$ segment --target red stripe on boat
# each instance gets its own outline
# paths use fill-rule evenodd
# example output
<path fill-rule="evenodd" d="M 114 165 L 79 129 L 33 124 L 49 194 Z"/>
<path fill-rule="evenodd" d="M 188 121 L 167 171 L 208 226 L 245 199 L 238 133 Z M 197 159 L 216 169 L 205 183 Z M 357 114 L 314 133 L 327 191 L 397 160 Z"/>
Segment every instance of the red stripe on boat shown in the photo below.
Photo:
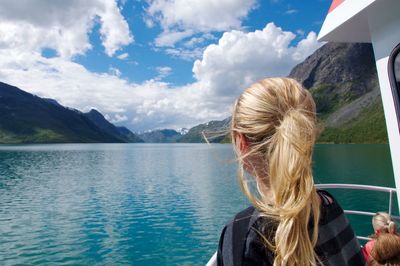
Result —
<path fill-rule="evenodd" d="M 328 12 L 329 13 L 332 11 L 346 0 L 334 0 L 332 3 Z"/>

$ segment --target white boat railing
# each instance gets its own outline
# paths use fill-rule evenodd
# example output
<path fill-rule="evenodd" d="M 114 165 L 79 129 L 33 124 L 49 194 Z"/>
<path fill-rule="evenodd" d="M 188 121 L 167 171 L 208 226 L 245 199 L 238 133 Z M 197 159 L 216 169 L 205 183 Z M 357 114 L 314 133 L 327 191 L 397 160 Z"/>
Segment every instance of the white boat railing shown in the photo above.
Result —
<path fill-rule="evenodd" d="M 371 191 L 384 192 L 389 193 L 389 203 L 386 212 L 391 215 L 392 218 L 396 220 L 400 220 L 400 216 L 398 216 L 392 215 L 393 203 L 393 194 L 397 192 L 396 188 L 385 187 L 377 186 L 366 185 L 352 184 L 319 184 L 315 186 L 320 189 L 343 189 L 364 190 Z M 347 214 L 358 215 L 373 216 L 377 213 L 371 212 L 362 211 L 354 210 L 345 210 L 343 211 Z M 358 239 L 363 240 L 370 240 L 370 238 L 362 236 L 357 236 Z M 380 211 L 386 211 L 384 210 L 377 210 Z"/>

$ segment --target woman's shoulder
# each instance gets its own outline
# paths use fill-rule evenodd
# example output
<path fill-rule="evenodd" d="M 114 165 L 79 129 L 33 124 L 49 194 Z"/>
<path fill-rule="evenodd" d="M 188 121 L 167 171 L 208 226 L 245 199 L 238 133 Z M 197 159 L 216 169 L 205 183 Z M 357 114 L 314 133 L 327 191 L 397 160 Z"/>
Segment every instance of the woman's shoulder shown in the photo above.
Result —
<path fill-rule="evenodd" d="M 223 229 L 221 234 L 221 238 L 226 238 L 227 234 L 232 234 L 234 230 L 235 235 L 236 234 L 242 234 L 246 233 L 251 226 L 255 221 L 259 215 L 259 213 L 256 208 L 252 207 L 254 206 L 250 206 L 235 214 L 225 225 Z"/>
<path fill-rule="evenodd" d="M 337 201 L 334 198 L 329 192 L 324 190 L 319 190 L 318 188 L 317 193 L 320 197 L 321 198 L 321 202 L 325 205 L 329 205 L 334 203 Z"/>
<path fill-rule="evenodd" d="M 318 242 L 317 240 L 316 250 L 318 254 L 326 264 L 341 265 L 365 265 L 364 257 L 361 248 L 354 232 L 341 207 L 334 197 L 329 192 L 322 190 L 318 190 L 318 193 L 321 198 L 321 213 L 319 225 Z"/>
<path fill-rule="evenodd" d="M 259 212 L 252 206 L 251 206 L 237 213 L 225 226 L 222 231 L 219 242 L 217 256 L 218 265 L 233 265 L 233 261 L 241 261 L 242 257 L 238 255 L 243 253 L 245 246 L 246 241 L 250 229 L 255 222 L 259 216 Z"/>
<path fill-rule="evenodd" d="M 342 208 L 336 199 L 328 192 L 324 190 L 317 190 L 318 195 L 320 196 L 321 202 L 321 207 L 320 220 L 319 224 L 322 225 L 327 224 L 337 219 L 341 216 L 344 216 L 344 212 Z M 344 219 L 344 217 L 341 218 Z"/>

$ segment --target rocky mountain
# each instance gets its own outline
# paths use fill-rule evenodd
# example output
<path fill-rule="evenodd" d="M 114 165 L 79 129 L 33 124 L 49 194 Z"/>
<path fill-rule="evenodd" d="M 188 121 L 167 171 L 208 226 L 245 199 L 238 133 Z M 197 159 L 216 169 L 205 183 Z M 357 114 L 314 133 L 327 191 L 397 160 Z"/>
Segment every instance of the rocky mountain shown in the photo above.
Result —
<path fill-rule="evenodd" d="M 147 143 L 173 143 L 178 141 L 182 136 L 182 134 L 172 129 L 162 129 L 160 130 L 155 130 L 142 133 L 138 135 L 138 137 Z"/>
<path fill-rule="evenodd" d="M 339 109 L 343 106 L 369 93 L 377 91 L 372 98 L 379 97 L 379 88 L 373 51 L 371 44 L 347 44 L 327 43 L 310 56 L 302 63 L 294 67 L 289 76 L 298 80 L 312 93 L 317 104 L 317 112 L 321 114 L 331 113 Z M 343 119 L 351 120 L 352 116 L 350 114 L 343 116 Z M 360 113 L 357 112 L 352 115 L 356 116 Z"/>
<path fill-rule="evenodd" d="M 320 125 L 323 130 L 319 139 L 320 142 L 351 143 L 387 143 L 387 135 L 374 56 L 371 44 L 362 44 L 358 43 L 350 44 L 327 43 L 315 52 L 300 64 L 294 67 L 289 76 L 298 80 L 311 92 L 316 102 L 317 110 L 320 121 Z"/>
<path fill-rule="evenodd" d="M 101 142 L 110 143 L 127 142 L 119 136 L 112 132 L 97 125 L 103 115 L 97 116 L 86 115 L 74 109 L 64 107 L 54 100 L 41 98 L 23 91 L 16 87 L 0 82 L 0 143 L 59 143 L 74 142 L 78 143 L 87 142 Z M 96 123 L 92 121 L 98 119 Z"/>

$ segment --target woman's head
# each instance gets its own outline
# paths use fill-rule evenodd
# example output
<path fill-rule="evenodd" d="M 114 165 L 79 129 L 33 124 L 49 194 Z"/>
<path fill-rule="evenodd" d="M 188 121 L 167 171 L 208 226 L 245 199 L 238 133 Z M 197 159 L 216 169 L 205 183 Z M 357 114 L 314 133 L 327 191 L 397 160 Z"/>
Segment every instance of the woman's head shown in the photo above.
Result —
<path fill-rule="evenodd" d="M 316 121 L 315 104 L 310 93 L 295 80 L 287 78 L 269 78 L 257 82 L 245 90 L 240 96 L 235 105 L 232 116 L 231 136 L 237 150 L 241 167 L 240 179 L 244 192 L 257 208 L 264 214 L 276 218 L 278 225 L 274 240 L 275 245 L 276 265 L 283 262 L 289 265 L 300 264 L 314 264 L 316 260 L 313 248 L 317 238 L 317 227 L 319 216 L 319 201 L 314 187 L 311 164 L 313 148 L 316 136 Z M 254 195 L 248 187 L 243 174 L 243 168 L 255 177 L 259 195 Z M 310 241 L 307 228 L 311 212 L 314 219 L 314 230 Z M 270 200 L 272 193 L 272 207 Z M 265 195 L 267 190 L 270 195 Z"/>
<path fill-rule="evenodd" d="M 257 182 L 272 189 L 276 193 L 281 197 L 275 199 L 277 205 L 281 204 L 282 197 L 290 197 L 294 191 L 287 191 L 286 187 L 304 182 L 298 178 L 307 175 L 311 175 L 311 157 L 316 134 L 316 123 L 315 104 L 310 93 L 301 86 L 297 81 L 287 78 L 269 78 L 257 82 L 245 90 L 236 102 L 232 116 L 232 139 L 238 151 L 240 161 L 251 174 L 256 175 L 260 173 L 266 176 L 257 176 Z"/>
<path fill-rule="evenodd" d="M 379 212 L 374 215 L 372 219 L 372 224 L 376 235 L 377 234 L 385 233 L 389 233 L 393 234 L 396 233 L 396 223 L 394 222 L 389 214 L 384 212 Z"/>

